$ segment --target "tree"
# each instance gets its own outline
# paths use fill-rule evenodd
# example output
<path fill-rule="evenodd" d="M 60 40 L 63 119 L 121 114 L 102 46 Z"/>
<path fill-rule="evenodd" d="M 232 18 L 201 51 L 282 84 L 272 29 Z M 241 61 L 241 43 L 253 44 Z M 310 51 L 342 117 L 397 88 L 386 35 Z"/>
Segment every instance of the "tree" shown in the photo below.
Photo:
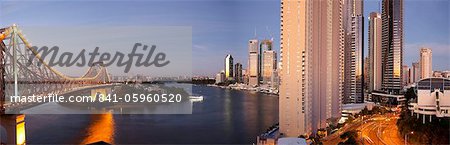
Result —
<path fill-rule="evenodd" d="M 362 110 L 361 110 L 360 114 L 363 115 L 369 115 L 369 111 L 367 107 L 367 106 Z"/>
<path fill-rule="evenodd" d="M 348 116 L 347 120 L 345 122 L 346 124 L 349 123 L 353 122 L 354 118 L 354 117 L 350 115 L 351 116 Z"/>
<path fill-rule="evenodd" d="M 427 121 L 423 123 L 423 115 L 419 115 L 418 119 L 416 115 L 411 116 L 411 111 L 404 107 L 397 122 L 398 129 L 401 134 L 404 135 L 407 133 L 414 132 L 414 134 L 410 135 L 410 139 L 422 144 L 449 144 L 449 140 L 448 135 L 449 137 L 450 119 L 448 118 L 441 118 L 433 117 L 431 122 Z M 409 88 L 405 94 L 406 102 L 413 99 L 417 98 L 417 96 L 412 88 Z M 428 115 L 426 120 L 429 120 Z"/>
<path fill-rule="evenodd" d="M 407 105 L 411 100 L 416 99 L 417 99 L 417 96 L 414 90 L 414 88 L 409 88 L 405 93 L 404 98 L 405 96 L 406 101 L 405 99 L 405 106 L 404 104 L 402 110 L 406 110 L 408 111 Z"/>
<path fill-rule="evenodd" d="M 341 136 L 340 134 L 340 138 L 344 140 L 345 139 L 347 139 L 343 142 L 338 143 L 340 144 L 353 144 L 351 145 L 357 144 L 357 140 L 358 136 L 357 132 L 355 130 L 351 130 L 349 131 L 348 131 L 344 133 Z"/>
<path fill-rule="evenodd" d="M 310 135 L 309 138 L 312 142 L 312 144 L 317 145 L 322 145 L 323 144 L 320 140 L 320 139 L 317 135 L 315 136 Z"/>

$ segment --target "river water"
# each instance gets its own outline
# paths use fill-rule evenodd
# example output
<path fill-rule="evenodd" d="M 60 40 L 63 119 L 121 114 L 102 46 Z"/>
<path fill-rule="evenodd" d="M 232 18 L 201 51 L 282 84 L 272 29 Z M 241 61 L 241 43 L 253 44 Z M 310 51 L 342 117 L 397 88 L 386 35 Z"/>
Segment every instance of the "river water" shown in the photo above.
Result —
<path fill-rule="evenodd" d="M 200 85 L 191 87 L 193 94 L 203 95 L 204 99 L 202 102 L 195 102 L 193 105 L 193 114 L 173 115 L 119 115 L 115 114 L 87 115 L 26 115 L 26 138 L 28 144 L 84 144 L 99 141 L 103 141 L 115 144 L 250 144 L 256 142 L 256 136 L 262 133 L 269 127 L 278 122 L 278 97 L 276 96 L 253 92 L 225 89 Z M 61 105 L 53 108 L 60 109 L 64 109 Z"/>

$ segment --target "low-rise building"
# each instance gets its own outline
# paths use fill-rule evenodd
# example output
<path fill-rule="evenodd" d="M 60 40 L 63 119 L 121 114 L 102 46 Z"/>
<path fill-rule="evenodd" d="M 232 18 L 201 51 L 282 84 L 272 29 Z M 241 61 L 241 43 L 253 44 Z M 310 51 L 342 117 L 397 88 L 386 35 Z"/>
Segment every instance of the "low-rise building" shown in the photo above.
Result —
<path fill-rule="evenodd" d="M 225 82 L 225 74 L 223 70 L 222 72 L 221 72 L 217 74 L 216 75 L 215 83 L 217 84 Z"/>
<path fill-rule="evenodd" d="M 419 115 L 423 115 L 423 121 L 425 124 L 425 119 L 428 115 L 431 121 L 432 116 L 441 117 L 450 117 L 450 79 L 446 78 L 438 78 L 435 77 L 423 79 L 417 82 L 416 86 L 417 94 L 417 98 L 411 100 L 409 103 L 408 109 L 411 110 L 412 115 L 416 114 L 419 118 Z"/>
<path fill-rule="evenodd" d="M 339 123 L 343 123 L 347 120 L 349 116 L 352 116 L 359 113 L 365 108 L 367 107 L 368 110 L 372 110 L 372 109 L 375 105 L 375 103 L 371 102 L 366 102 L 364 103 L 360 103 L 344 104 L 342 105 L 342 109 L 341 113 L 342 115 L 340 121 L 339 119 Z"/>
<path fill-rule="evenodd" d="M 433 73 L 433 77 L 444 78 L 450 78 L 450 71 L 434 71 Z"/>
<path fill-rule="evenodd" d="M 306 139 L 302 138 L 288 137 L 290 138 L 279 138 L 277 142 L 278 145 L 308 145 L 306 141 Z"/>
<path fill-rule="evenodd" d="M 403 94 L 389 94 L 385 92 L 377 91 L 373 91 L 370 95 L 370 97 L 371 101 L 377 104 L 388 107 L 399 107 L 403 105 L 404 105 L 405 100 L 406 100 Z"/>
<path fill-rule="evenodd" d="M 277 145 L 277 141 L 279 137 L 279 126 L 276 126 L 272 128 L 266 132 L 258 136 L 257 137 L 257 145 Z"/>

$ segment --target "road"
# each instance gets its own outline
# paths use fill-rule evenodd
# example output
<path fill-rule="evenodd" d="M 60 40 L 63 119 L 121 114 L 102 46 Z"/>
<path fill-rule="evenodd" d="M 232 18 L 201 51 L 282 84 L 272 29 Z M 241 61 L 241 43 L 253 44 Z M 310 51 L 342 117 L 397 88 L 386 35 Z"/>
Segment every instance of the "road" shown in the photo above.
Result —
<path fill-rule="evenodd" d="M 386 115 L 378 115 L 365 119 L 359 118 L 354 121 L 348 125 L 347 125 L 342 128 L 337 132 L 325 138 L 322 142 L 326 145 L 335 145 L 342 141 L 339 137 L 344 132 L 351 130 L 357 130 L 359 138 L 357 139 L 365 144 L 386 145 L 400 145 L 405 143 L 403 139 L 398 132 L 398 129 L 396 125 L 397 119 L 398 117 L 391 114 Z"/>
<path fill-rule="evenodd" d="M 404 144 L 404 139 L 399 133 L 398 128 L 396 124 L 397 120 L 396 118 L 392 119 L 388 119 L 387 122 L 382 130 L 382 132 L 380 132 L 381 139 L 385 141 L 386 144 L 393 144 L 397 145 Z"/>

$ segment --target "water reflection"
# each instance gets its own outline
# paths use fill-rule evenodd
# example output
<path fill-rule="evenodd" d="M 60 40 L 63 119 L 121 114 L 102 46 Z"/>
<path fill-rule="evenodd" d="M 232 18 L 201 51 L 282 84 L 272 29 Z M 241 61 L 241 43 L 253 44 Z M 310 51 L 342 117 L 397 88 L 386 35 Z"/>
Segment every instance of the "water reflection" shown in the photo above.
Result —
<path fill-rule="evenodd" d="M 193 105 L 192 114 L 160 115 L 140 115 L 136 114 L 124 115 L 116 114 L 80 115 L 67 114 L 53 115 L 33 115 L 27 116 L 27 143 L 34 144 L 69 144 L 78 143 L 82 144 L 102 141 L 114 144 L 250 144 L 256 142 L 256 136 L 263 132 L 269 127 L 278 122 L 278 98 L 274 96 L 243 91 L 221 89 L 221 88 L 201 86 L 193 86 L 193 93 L 204 96 L 204 100 Z M 55 109 L 63 110 L 64 106 L 55 106 Z"/>
<path fill-rule="evenodd" d="M 224 98 L 225 100 L 223 101 L 224 105 L 224 112 L 223 112 L 225 124 L 225 128 L 226 132 L 232 132 L 233 124 L 231 123 L 233 123 L 231 119 L 232 119 L 233 112 L 232 103 L 232 97 L 230 93 L 230 90 L 225 90 L 225 94 Z"/>
<path fill-rule="evenodd" d="M 84 140 L 80 143 L 83 144 L 88 144 L 97 142 L 102 141 L 112 144 L 114 144 L 114 139 L 115 125 L 114 118 L 111 112 L 107 114 L 97 114 L 91 115 L 91 120 L 89 125 L 86 130 L 86 134 Z"/>

